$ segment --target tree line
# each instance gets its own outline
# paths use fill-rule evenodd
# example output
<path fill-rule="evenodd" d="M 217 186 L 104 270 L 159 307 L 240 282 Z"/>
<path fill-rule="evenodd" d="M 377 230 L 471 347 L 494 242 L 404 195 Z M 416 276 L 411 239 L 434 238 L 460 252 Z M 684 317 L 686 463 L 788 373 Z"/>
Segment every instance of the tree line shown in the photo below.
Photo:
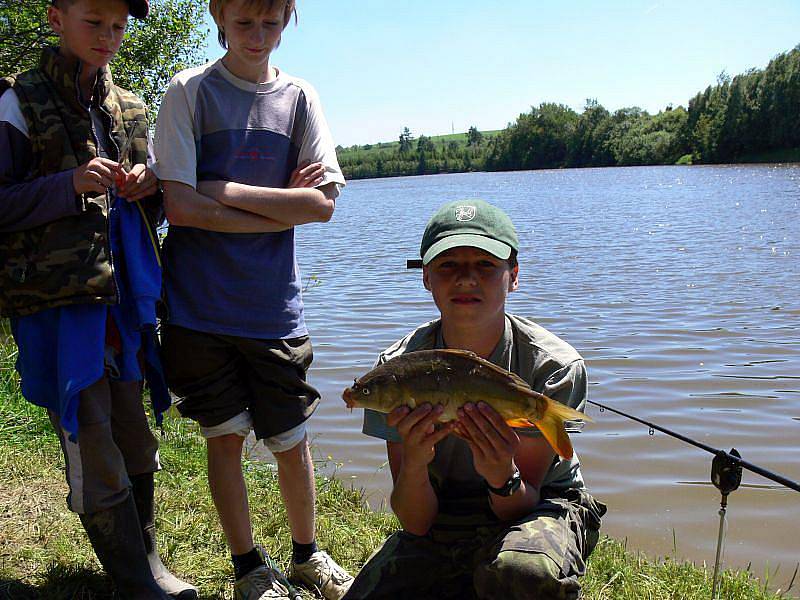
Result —
<path fill-rule="evenodd" d="M 421 135 L 416 139 L 406 126 L 396 142 L 386 142 L 372 145 L 352 146 L 346 149 L 338 145 L 336 149 L 339 162 L 346 176 L 351 179 L 454 172 L 478 171 L 486 169 L 486 142 L 494 132 L 482 133 L 472 126 L 467 133 L 432 137 Z"/>
<path fill-rule="evenodd" d="M 406 127 L 395 142 L 336 149 L 346 177 L 355 178 L 459 172 L 598 166 L 736 162 L 771 158 L 800 160 L 800 45 L 774 58 L 765 69 L 752 69 L 733 78 L 723 72 L 715 83 L 689 100 L 687 107 L 668 107 L 654 115 L 634 106 L 610 112 L 594 99 L 588 100 L 580 114 L 564 104 L 541 103 L 499 132 L 480 132 L 474 127 L 464 134 L 415 138 Z M 112 65 L 116 82 L 140 95 L 149 106 L 153 117 L 170 77 L 180 70 L 201 62 L 203 41 L 208 32 L 203 23 L 206 0 L 151 0 L 151 16 L 145 21 L 131 19 L 126 40 Z M 0 76 L 31 68 L 38 60 L 38 48 L 57 41 L 46 23 L 46 11 L 51 0 L 0 0 Z"/>
<path fill-rule="evenodd" d="M 752 69 L 733 78 L 723 72 L 715 83 L 690 99 L 686 108 L 669 106 L 655 115 L 636 107 L 624 108 L 611 112 L 594 99 L 588 100 L 580 114 L 564 104 L 543 103 L 520 116 L 503 130 L 483 139 L 475 127 L 458 139 L 453 136 L 427 137 L 422 135 L 414 141 L 407 127 L 396 143 L 337 149 L 345 175 L 354 178 L 485 170 L 491 171 L 551 168 L 738 162 L 786 156 L 800 161 L 800 49 L 800 44 L 792 50 L 776 56 L 765 69 Z"/>

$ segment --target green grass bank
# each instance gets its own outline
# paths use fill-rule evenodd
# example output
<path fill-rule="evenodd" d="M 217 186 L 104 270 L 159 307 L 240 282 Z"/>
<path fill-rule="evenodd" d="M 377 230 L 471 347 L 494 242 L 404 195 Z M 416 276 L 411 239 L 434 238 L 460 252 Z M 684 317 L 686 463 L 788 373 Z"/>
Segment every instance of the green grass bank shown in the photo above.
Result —
<path fill-rule="evenodd" d="M 14 369 L 15 349 L 4 331 L 0 340 L 0 599 L 87 599 L 112 597 L 109 581 L 104 577 L 77 517 L 66 509 L 62 458 L 57 439 L 42 409 L 30 405 L 21 397 Z M 161 439 L 162 470 L 157 476 L 159 546 L 165 563 L 178 574 L 198 585 L 204 599 L 231 598 L 232 578 L 228 554 L 207 487 L 204 444 L 192 423 L 168 414 Z M 706 600 L 711 597 L 711 572 L 689 563 L 666 558 L 653 560 L 628 550 L 622 542 L 604 538 L 591 558 L 583 586 L 589 600 L 638 600 L 643 599 Z M 392 515 L 372 512 L 365 506 L 361 493 L 345 487 L 340 481 L 320 475 L 317 480 L 319 544 L 352 572 L 356 572 L 397 523 Z M 246 469 L 256 538 L 285 568 L 292 548 L 275 472 L 267 464 L 247 460 Z M 786 593 L 767 591 L 769 582 L 755 580 L 749 572 L 724 572 L 720 597 L 730 600 L 772 600 L 788 597 Z"/>

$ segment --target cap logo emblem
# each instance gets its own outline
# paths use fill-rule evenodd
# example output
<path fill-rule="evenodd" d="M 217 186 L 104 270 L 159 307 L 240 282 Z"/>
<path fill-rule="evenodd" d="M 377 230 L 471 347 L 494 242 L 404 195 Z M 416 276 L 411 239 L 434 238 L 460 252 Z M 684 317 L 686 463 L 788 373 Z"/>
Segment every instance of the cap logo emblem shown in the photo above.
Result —
<path fill-rule="evenodd" d="M 474 219 L 477 211 L 475 206 L 467 205 L 463 205 L 455 207 L 455 217 L 457 221 L 461 222 L 470 221 Z"/>

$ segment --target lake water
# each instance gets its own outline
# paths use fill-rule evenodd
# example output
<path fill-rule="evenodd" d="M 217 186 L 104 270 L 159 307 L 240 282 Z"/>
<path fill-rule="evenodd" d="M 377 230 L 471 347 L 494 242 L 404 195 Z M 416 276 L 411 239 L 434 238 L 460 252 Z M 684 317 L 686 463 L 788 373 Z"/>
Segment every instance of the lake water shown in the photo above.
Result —
<path fill-rule="evenodd" d="M 405 259 L 418 257 L 419 238 L 432 211 L 447 200 L 478 197 L 501 206 L 513 217 L 520 237 L 520 290 L 511 295 L 508 310 L 534 319 L 571 343 L 586 359 L 591 383 L 590 399 L 619 408 L 721 449 L 737 448 L 745 459 L 800 482 L 800 165 L 622 168 L 444 175 L 351 182 L 344 191 L 331 223 L 298 228 L 298 252 L 302 273 L 309 286 L 305 296 L 308 323 L 316 350 L 310 379 L 323 393 L 323 402 L 311 422 L 315 454 L 342 479 L 363 490 L 374 507 L 383 505 L 390 485 L 384 443 L 360 434 L 362 411 L 349 412 L 339 398 L 343 388 L 371 367 L 378 352 L 414 327 L 436 316 L 434 304 L 421 283 L 421 271 L 405 269 Z M 603 531 L 652 556 L 676 555 L 713 565 L 718 527 L 719 492 L 709 483 L 711 455 L 616 415 L 589 406 L 587 413 L 596 420 L 573 438 L 590 491 L 610 506 Z M 730 496 L 725 566 L 752 567 L 758 577 L 779 567 L 774 583 L 786 583 L 800 558 L 800 495 L 745 471 L 742 487 Z"/>

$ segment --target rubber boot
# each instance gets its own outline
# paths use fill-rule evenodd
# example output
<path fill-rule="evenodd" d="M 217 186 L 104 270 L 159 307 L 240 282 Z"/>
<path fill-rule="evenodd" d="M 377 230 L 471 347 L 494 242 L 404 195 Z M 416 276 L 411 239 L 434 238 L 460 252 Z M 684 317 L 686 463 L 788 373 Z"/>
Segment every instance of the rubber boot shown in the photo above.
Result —
<path fill-rule="evenodd" d="M 169 600 L 153 578 L 147 558 L 135 504 L 131 494 L 124 501 L 110 508 L 93 513 L 79 515 L 80 519 L 98 558 L 115 585 L 119 597 L 126 600 Z"/>
<path fill-rule="evenodd" d="M 195 600 L 199 597 L 197 588 L 188 583 L 177 578 L 164 566 L 159 555 L 156 543 L 154 504 L 154 479 L 153 472 L 130 477 L 132 485 L 133 495 L 135 501 L 142 532 L 145 549 L 152 574 L 159 587 L 172 598 L 180 600 Z"/>

